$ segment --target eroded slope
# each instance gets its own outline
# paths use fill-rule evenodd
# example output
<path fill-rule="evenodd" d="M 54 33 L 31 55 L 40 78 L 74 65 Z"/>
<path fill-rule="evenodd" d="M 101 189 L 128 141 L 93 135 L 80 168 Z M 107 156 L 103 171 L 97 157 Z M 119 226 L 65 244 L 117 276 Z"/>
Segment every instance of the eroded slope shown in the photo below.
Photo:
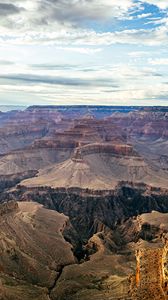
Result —
<path fill-rule="evenodd" d="M 12 299 L 13 286 L 13 282 L 15 282 L 15 289 L 16 299 L 27 299 L 32 293 L 32 299 L 48 299 L 50 289 L 54 286 L 62 267 L 66 265 L 75 263 L 75 259 L 72 252 L 72 246 L 63 239 L 62 232 L 69 221 L 67 217 L 54 211 L 50 211 L 45 209 L 39 204 L 31 202 L 24 202 L 20 203 L 12 202 L 1 204 L 0 209 L 0 265 L 1 291 L 7 299 Z M 24 291 L 24 286 L 26 287 Z"/>

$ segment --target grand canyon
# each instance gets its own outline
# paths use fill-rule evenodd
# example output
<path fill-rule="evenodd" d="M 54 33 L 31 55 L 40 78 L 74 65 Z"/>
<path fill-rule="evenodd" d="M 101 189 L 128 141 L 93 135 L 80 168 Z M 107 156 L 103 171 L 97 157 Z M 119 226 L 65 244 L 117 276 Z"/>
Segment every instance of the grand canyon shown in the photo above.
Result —
<path fill-rule="evenodd" d="M 168 107 L 102 106 L 31 106 L 22 110 L 12 110 L 0 113 L 0 300 L 8 300 L 137 300 L 168 299 Z"/>

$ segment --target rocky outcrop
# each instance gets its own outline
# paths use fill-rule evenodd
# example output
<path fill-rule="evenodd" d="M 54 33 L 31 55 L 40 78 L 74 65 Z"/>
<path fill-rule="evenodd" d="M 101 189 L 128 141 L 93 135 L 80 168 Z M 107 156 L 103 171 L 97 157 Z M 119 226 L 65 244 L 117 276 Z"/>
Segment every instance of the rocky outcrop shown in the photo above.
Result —
<path fill-rule="evenodd" d="M 139 156 L 137 152 L 135 151 L 131 145 L 127 145 L 119 144 L 120 145 L 114 144 L 108 144 L 93 143 L 95 144 L 90 144 L 85 146 L 76 148 L 73 158 L 76 159 L 82 158 L 87 155 L 94 154 L 109 154 L 113 156 L 130 156 L 132 157 L 137 156 L 135 157 Z"/>
<path fill-rule="evenodd" d="M 136 270 L 136 276 L 132 278 L 131 287 L 132 295 L 133 299 L 138 300 L 143 300 L 156 299 L 164 300 L 168 299 L 168 282 L 167 269 L 168 261 L 167 257 L 168 249 L 168 245 L 166 235 L 164 234 L 161 239 L 159 244 L 158 242 L 149 243 L 146 245 L 140 246 L 136 253 L 136 259 L 137 263 Z"/>
<path fill-rule="evenodd" d="M 1 218 L 2 216 L 7 214 L 9 213 L 13 213 L 17 211 L 18 210 L 18 206 L 17 202 L 13 201 L 11 201 L 4 203 L 0 204 L 0 214 Z"/>
<path fill-rule="evenodd" d="M 0 192 L 6 191 L 5 190 L 15 186 L 21 182 L 22 180 L 33 177 L 37 174 L 37 171 L 31 171 L 31 170 L 26 172 L 20 173 L 19 173 L 11 175 L 0 175 Z"/>
<path fill-rule="evenodd" d="M 95 147 L 89 146 L 78 148 L 72 157 L 60 163 L 56 163 L 40 170 L 37 177 L 23 181 L 22 184 L 28 187 L 37 187 L 46 186 L 54 188 L 60 188 L 64 187 L 69 188 L 77 188 L 95 190 L 115 190 L 120 181 L 126 182 L 128 180 L 130 182 L 150 185 L 154 187 L 158 187 L 166 188 L 167 186 L 168 175 L 161 170 L 157 170 L 153 168 L 141 157 L 135 152 L 131 156 L 132 148 L 130 147 L 121 146 L 107 147 L 103 145 L 103 147 Z M 127 155 L 123 155 L 124 151 Z"/>
<path fill-rule="evenodd" d="M 157 249 L 153 249 L 147 248 L 143 249 L 139 249 L 136 254 L 137 263 L 136 280 L 136 286 L 134 294 L 134 299 L 139 300 L 147 300 L 151 299 L 160 300 L 166 300 L 166 294 L 165 294 L 162 286 L 163 284 L 163 268 L 162 264 L 163 248 L 159 248 L 159 246 L 158 245 Z"/>

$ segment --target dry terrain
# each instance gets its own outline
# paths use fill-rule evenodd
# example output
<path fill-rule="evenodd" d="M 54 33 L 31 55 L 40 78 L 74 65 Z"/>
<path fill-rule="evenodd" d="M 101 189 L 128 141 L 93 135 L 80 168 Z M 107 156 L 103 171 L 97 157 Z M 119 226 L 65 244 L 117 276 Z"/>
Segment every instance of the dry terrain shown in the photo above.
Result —
<path fill-rule="evenodd" d="M 168 107 L 150 107 L 62 106 L 56 107 L 48 106 L 41 107 L 33 106 L 21 111 L 12 111 L 0 114 L 0 300 L 138 300 L 151 300 L 168 299 L 168 153 Z"/>

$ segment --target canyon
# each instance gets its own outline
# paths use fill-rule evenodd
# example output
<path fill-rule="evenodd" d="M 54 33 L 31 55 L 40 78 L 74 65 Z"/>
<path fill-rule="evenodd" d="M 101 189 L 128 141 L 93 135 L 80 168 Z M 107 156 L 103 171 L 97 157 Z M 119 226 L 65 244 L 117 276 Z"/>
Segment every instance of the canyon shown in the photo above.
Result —
<path fill-rule="evenodd" d="M 0 114 L 0 300 L 25 300 L 29 299 L 60 300 L 131 300 L 168 299 L 168 150 L 168 107 L 151 107 L 59 106 L 33 106 L 21 111 L 9 111 Z"/>

